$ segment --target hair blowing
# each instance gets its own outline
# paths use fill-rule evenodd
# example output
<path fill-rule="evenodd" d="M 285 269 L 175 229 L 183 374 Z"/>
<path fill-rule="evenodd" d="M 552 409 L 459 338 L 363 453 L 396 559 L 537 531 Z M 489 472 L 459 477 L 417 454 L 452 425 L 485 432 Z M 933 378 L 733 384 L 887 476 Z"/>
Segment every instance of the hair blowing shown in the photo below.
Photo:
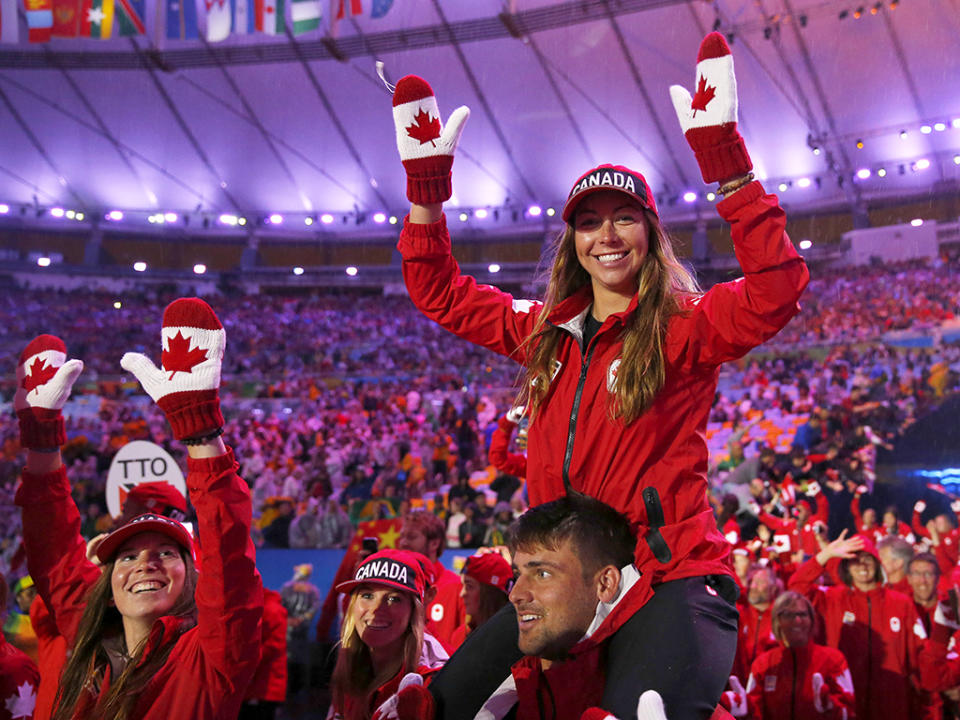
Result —
<path fill-rule="evenodd" d="M 623 345 L 610 414 L 628 424 L 636 419 L 650 406 L 665 383 L 666 373 L 663 347 L 668 321 L 673 314 L 681 311 L 681 298 L 702 293 L 693 276 L 676 258 L 672 241 L 653 212 L 644 209 L 648 229 L 649 249 L 638 275 L 637 307 L 626 319 L 621 337 Z M 543 304 L 534 329 L 524 343 L 529 355 L 523 384 L 520 391 L 520 401 L 528 405 L 532 415 L 538 411 L 548 391 L 558 347 L 565 331 L 546 322 L 556 305 L 590 283 L 590 276 L 580 263 L 576 253 L 574 228 L 572 221 L 557 238 L 553 247 L 553 260 Z"/>
<path fill-rule="evenodd" d="M 103 565 L 101 575 L 87 593 L 86 606 L 80 621 L 72 652 L 64 668 L 57 691 L 52 720 L 72 720 L 78 710 L 85 706 L 84 694 L 97 694 L 110 661 L 103 644 L 105 639 L 117 636 L 123 638 L 122 615 L 110 602 L 112 595 L 111 581 L 114 565 L 113 561 Z M 112 678 L 107 692 L 84 717 L 93 720 L 128 720 L 142 690 L 164 665 L 181 634 L 196 624 L 196 607 L 194 595 L 197 575 L 193 562 L 188 553 L 180 552 L 186 566 L 184 586 L 180 596 L 169 614 L 181 620 L 178 636 L 155 649 L 141 665 L 141 661 L 146 645 L 146 639 L 133 649 L 128 648 L 129 660 L 119 676 Z"/>

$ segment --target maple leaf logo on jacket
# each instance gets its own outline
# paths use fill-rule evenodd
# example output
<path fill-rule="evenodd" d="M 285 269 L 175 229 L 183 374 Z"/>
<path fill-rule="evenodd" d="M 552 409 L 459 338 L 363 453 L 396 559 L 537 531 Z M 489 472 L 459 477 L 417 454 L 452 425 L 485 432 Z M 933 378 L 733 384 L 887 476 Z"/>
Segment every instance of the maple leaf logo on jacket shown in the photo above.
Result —
<path fill-rule="evenodd" d="M 163 350 L 161 360 L 164 370 L 170 373 L 168 380 L 172 380 L 176 372 L 192 373 L 192 368 L 207 359 L 207 351 L 199 347 L 191 349 L 191 340 L 182 336 L 182 332 L 178 331 L 176 335 L 169 338 L 169 350 Z"/>
<path fill-rule="evenodd" d="M 442 129 L 439 117 L 431 119 L 430 114 L 421 109 L 413 118 L 413 123 L 405 128 L 408 135 L 412 138 L 419 141 L 421 145 L 429 142 L 435 147 L 436 145 L 434 141 L 440 137 Z"/>
<path fill-rule="evenodd" d="M 28 393 L 40 386 L 45 384 L 54 377 L 57 371 L 57 367 L 48 364 L 43 360 L 38 357 L 34 361 L 30 367 L 30 372 L 23 379 L 21 384 L 23 389 Z"/>
<path fill-rule="evenodd" d="M 697 110 L 707 111 L 707 104 L 714 99 L 716 87 L 708 86 L 705 76 L 701 75 L 699 80 L 697 89 L 692 101 L 691 106 L 694 116 Z"/>

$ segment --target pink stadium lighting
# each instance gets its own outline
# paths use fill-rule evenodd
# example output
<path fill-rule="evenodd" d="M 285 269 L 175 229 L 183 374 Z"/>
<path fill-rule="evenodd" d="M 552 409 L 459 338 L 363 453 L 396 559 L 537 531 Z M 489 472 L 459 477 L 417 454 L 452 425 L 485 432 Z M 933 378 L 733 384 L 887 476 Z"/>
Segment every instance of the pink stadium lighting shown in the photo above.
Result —
<path fill-rule="evenodd" d="M 540 206 L 536 205 L 533 205 L 528 208 L 527 213 L 532 217 L 538 217 L 542 214 L 542 210 Z"/>
<path fill-rule="evenodd" d="M 294 267 L 292 271 L 294 275 L 295 275 L 299 276 L 304 274 L 304 268 L 297 266 L 298 267 Z"/>
<path fill-rule="evenodd" d="M 857 177 L 862 180 L 867 179 L 871 176 L 871 170 L 867 168 L 861 168 L 856 173 Z"/>
<path fill-rule="evenodd" d="M 177 213 L 171 212 L 166 212 L 163 216 L 165 221 L 168 223 L 172 223 L 177 222 L 178 218 Z"/>
<path fill-rule="evenodd" d="M 198 263 L 193 266 L 193 272 L 198 275 L 206 274 L 205 273 L 207 269 L 206 264 Z"/>
<path fill-rule="evenodd" d="M 688 203 L 692 203 L 696 201 L 697 197 L 696 193 L 692 191 L 687 191 L 682 195 L 683 200 Z"/>
<path fill-rule="evenodd" d="M 219 222 L 222 224 L 233 226 L 237 224 L 238 220 L 237 216 L 229 214 L 223 214 L 219 216 Z"/>
<path fill-rule="evenodd" d="M 930 165 L 930 160 L 923 158 L 921 158 L 914 163 L 914 168 L 917 170 L 923 170 L 928 169 Z"/>
<path fill-rule="evenodd" d="M 932 131 L 932 127 L 926 124 L 921 126 L 920 131 L 923 134 L 930 134 Z"/>
<path fill-rule="evenodd" d="M 348 266 L 345 271 L 347 275 L 353 277 L 357 275 L 358 271 L 357 267 L 352 266 Z"/>
<path fill-rule="evenodd" d="M 323 224 L 329 224 L 333 223 L 334 219 L 333 215 L 329 214 L 330 213 L 326 213 L 321 215 L 320 219 Z"/>
<path fill-rule="evenodd" d="M 64 208 L 55 207 L 50 210 L 51 216 L 55 217 L 60 218 L 64 217 L 65 213 Z"/>
<path fill-rule="evenodd" d="M 8 204 L 0 204 L 0 214 L 8 214 L 10 209 Z"/>
<path fill-rule="evenodd" d="M 112 210 L 106 214 L 106 218 L 113 221 L 118 221 L 122 220 L 124 216 L 122 211 L 116 210 Z"/>
<path fill-rule="evenodd" d="M 479 208 L 474 211 L 475 217 L 479 219 L 483 219 L 487 218 L 488 214 L 487 210 L 483 208 Z"/>
<path fill-rule="evenodd" d="M 133 269 L 137 272 L 142 272 L 146 271 L 147 267 L 147 263 L 142 261 L 138 261 L 133 264 Z"/>
<path fill-rule="evenodd" d="M 914 227 L 919 227 L 923 225 L 923 219 L 919 218 L 915 218 L 910 221 L 910 225 Z"/>
<path fill-rule="evenodd" d="M 501 266 L 499 264 L 493 263 L 488 266 L 488 272 L 493 273 L 497 273 L 501 270 Z"/>
<path fill-rule="evenodd" d="M 960 129 L 960 118 L 955 118 L 951 120 L 951 127 L 955 129 Z"/>
<path fill-rule="evenodd" d="M 375 223 L 380 224 L 384 223 L 387 218 L 384 212 L 378 212 L 373 215 L 373 219 Z"/>
<path fill-rule="evenodd" d="M 268 221 L 272 224 L 278 224 L 276 225 L 282 224 L 283 220 L 283 216 L 277 213 L 273 213 L 268 217 Z"/>
<path fill-rule="evenodd" d="M 797 180 L 797 186 L 801 188 L 806 188 L 810 186 L 811 182 L 810 178 L 804 177 Z"/>
<path fill-rule="evenodd" d="M 938 132 L 942 132 L 946 130 L 946 124 L 942 122 L 938 122 L 934 124 L 934 130 Z"/>
<path fill-rule="evenodd" d="M 51 259 L 45 256 L 37 257 L 37 262 L 38 266 L 43 267 L 48 267 L 51 263 Z"/>
<path fill-rule="evenodd" d="M 804 239 L 799 242 L 799 249 L 806 250 L 812 247 L 812 241 L 808 239 Z"/>

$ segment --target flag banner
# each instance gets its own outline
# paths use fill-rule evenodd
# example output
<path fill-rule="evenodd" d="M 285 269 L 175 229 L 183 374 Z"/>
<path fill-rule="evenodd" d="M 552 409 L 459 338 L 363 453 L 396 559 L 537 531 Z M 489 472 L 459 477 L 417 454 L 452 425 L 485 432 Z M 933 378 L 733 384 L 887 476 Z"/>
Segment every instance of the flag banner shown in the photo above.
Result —
<path fill-rule="evenodd" d="M 346 6 L 349 1 L 349 12 L 351 16 L 361 15 L 363 11 L 362 6 L 362 0 L 337 0 L 338 4 L 338 9 L 335 16 L 335 20 L 342 20 L 345 16 Z"/>
<path fill-rule="evenodd" d="M 371 11 L 371 18 L 378 19 L 385 17 L 391 8 L 394 0 L 373 0 Z"/>
<path fill-rule="evenodd" d="M 16 0 L 0 0 L 0 43 L 17 43 L 19 39 L 19 32 Z"/>
<path fill-rule="evenodd" d="M 199 38 L 197 11 L 195 0 L 166 0 L 166 24 L 167 32 L 166 37 L 170 39 L 194 39 Z"/>
<path fill-rule="evenodd" d="M 79 33 L 81 13 L 81 0 L 53 0 L 53 18 L 52 35 L 58 37 L 77 37 Z"/>
<path fill-rule="evenodd" d="M 257 30 L 255 4 L 254 0 L 230 0 L 232 8 L 233 20 L 233 33 L 241 35 L 252 34 Z"/>
<path fill-rule="evenodd" d="M 115 0 L 115 19 L 118 36 L 132 36 L 145 34 L 145 24 L 143 19 L 145 15 L 145 0 Z"/>
<path fill-rule="evenodd" d="M 263 0 L 262 5 L 262 26 L 261 31 L 265 34 L 272 35 L 283 34 L 285 31 L 285 0 Z"/>
<path fill-rule="evenodd" d="M 53 23 L 53 9 L 52 0 L 24 0 L 23 4 L 28 28 L 28 38 L 30 43 L 43 43 L 50 41 Z"/>
<path fill-rule="evenodd" d="M 290 0 L 290 11 L 292 26 L 291 28 L 294 35 L 299 35 L 319 29 L 322 11 L 320 0 Z"/>
<path fill-rule="evenodd" d="M 225 39 L 230 35 L 232 24 L 232 13 L 233 9 L 227 0 L 204 0 L 206 12 L 206 37 L 209 42 L 219 42 Z"/>
<path fill-rule="evenodd" d="M 111 38 L 114 21 L 114 0 L 83 0 L 83 10 L 80 22 L 80 36 L 98 39 L 106 39 Z"/>

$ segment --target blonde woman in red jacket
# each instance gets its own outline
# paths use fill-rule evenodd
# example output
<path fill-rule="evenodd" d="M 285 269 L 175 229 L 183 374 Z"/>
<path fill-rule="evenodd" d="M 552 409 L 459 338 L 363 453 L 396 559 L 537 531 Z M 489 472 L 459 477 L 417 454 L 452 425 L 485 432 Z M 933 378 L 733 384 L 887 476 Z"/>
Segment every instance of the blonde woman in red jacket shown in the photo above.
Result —
<path fill-rule="evenodd" d="M 59 448 L 65 442 L 62 408 L 83 365 L 79 360 L 67 360 L 65 344 L 58 338 L 45 334 L 34 339 L 20 355 L 15 401 L 27 462 L 15 502 L 21 507 L 28 566 L 71 651 L 57 691 L 53 720 L 97 719 L 120 720 L 191 718 L 234 720 L 259 658 L 263 596 L 250 539 L 251 505 L 247 484 L 236 474 L 237 462 L 221 439 L 223 420 L 219 405 L 218 390 L 225 336 L 217 317 L 205 302 L 194 298 L 175 301 L 165 311 L 163 321 L 163 368 L 157 368 L 144 356 L 127 353 L 120 364 L 136 376 L 165 413 L 175 437 L 188 445 L 188 494 L 196 511 L 202 572 L 198 574 L 193 539 L 178 521 L 154 514 L 139 515 L 107 536 L 95 549 L 100 567 L 90 562 Z"/>
<path fill-rule="evenodd" d="M 633 669 L 607 683 L 604 708 L 624 718 L 635 713 L 639 694 L 647 687 L 661 692 L 671 719 L 708 718 L 728 676 L 736 642 L 735 586 L 729 559 L 730 546 L 717 529 L 706 495 L 706 424 L 722 363 L 740 357 L 772 336 L 798 312 L 797 301 L 810 275 L 785 232 L 785 216 L 774 197 L 753 180 L 752 165 L 737 127 L 736 87 L 730 50 L 721 34 L 711 33 L 703 42 L 698 56 L 697 82 L 716 91 L 695 101 L 679 86 L 670 90 L 682 129 L 698 160 L 705 182 L 720 182 L 718 212 L 729 224 L 743 278 L 700 292 L 689 272 L 678 262 L 658 216 L 654 194 L 641 173 L 619 165 L 600 165 L 575 181 L 561 215 L 567 226 L 556 244 L 552 272 L 543 301 L 519 299 L 460 273 L 443 215 L 443 203 L 450 198 L 453 155 L 469 111 L 458 108 L 443 128 L 434 92 L 421 77 L 403 77 L 394 91 L 393 110 L 398 146 L 407 174 L 407 193 L 412 205 L 398 244 L 410 298 L 425 315 L 457 335 L 517 361 L 526 368 L 519 399 L 531 412 L 527 453 L 527 486 L 532 507 L 578 490 L 626 514 L 637 534 L 636 565 L 657 594 L 632 617 L 640 624 L 611 640 L 611 664 Z M 473 717 L 478 696 L 494 691 L 516 655 L 509 657 L 510 640 L 481 648 L 480 637 L 501 626 L 492 621 L 467 642 L 432 685 L 443 718 Z M 491 672 L 481 681 L 461 658 L 468 649 Z M 658 645 L 643 638 L 667 626 L 681 635 Z"/>

